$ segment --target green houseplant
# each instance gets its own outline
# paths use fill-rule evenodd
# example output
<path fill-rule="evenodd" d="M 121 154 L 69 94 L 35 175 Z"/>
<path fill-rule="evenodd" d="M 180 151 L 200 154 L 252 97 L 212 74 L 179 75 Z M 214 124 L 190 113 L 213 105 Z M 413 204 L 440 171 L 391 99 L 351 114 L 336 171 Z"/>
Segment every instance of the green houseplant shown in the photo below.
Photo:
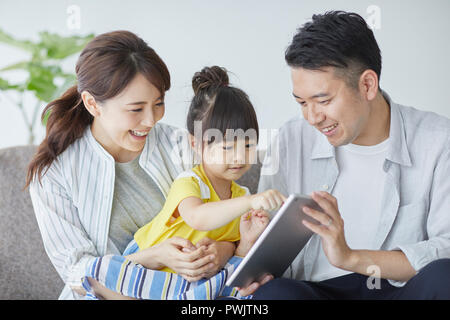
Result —
<path fill-rule="evenodd" d="M 57 34 L 46 32 L 39 32 L 39 40 L 34 42 L 29 40 L 19 40 L 6 33 L 0 29 L 0 42 L 25 51 L 29 53 L 29 59 L 9 65 L 0 69 L 0 94 L 4 96 L 20 109 L 24 121 L 29 131 L 29 136 L 28 143 L 33 144 L 35 138 L 33 132 L 41 106 L 56 98 L 69 87 L 75 84 L 76 78 L 73 73 L 67 73 L 62 70 L 62 64 L 65 59 L 82 50 L 87 43 L 95 36 L 91 34 L 84 36 L 74 36 L 64 37 Z M 6 71 L 19 70 L 25 71 L 27 75 L 26 79 L 18 83 L 11 83 L 2 76 Z M 35 98 L 36 102 L 31 115 L 28 115 L 26 110 L 30 108 L 24 108 L 24 96 L 25 92 L 32 92 Z M 10 92 L 16 92 L 12 96 Z M 44 126 L 46 119 L 44 119 Z"/>

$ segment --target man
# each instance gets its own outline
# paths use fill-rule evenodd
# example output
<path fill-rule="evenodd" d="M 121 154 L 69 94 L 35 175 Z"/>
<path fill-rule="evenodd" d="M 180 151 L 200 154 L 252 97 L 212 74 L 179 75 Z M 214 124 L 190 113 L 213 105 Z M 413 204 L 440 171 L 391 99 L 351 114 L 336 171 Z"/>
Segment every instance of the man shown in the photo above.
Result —
<path fill-rule="evenodd" d="M 324 212 L 305 209 L 305 213 L 319 221 L 320 225 L 304 222 L 315 234 L 291 265 L 283 278 L 270 281 L 271 276 L 240 291 L 244 294 L 254 293 L 254 299 L 432 299 L 450 299 L 450 259 L 441 259 L 450 257 L 450 120 L 432 113 L 402 106 L 392 101 L 388 94 L 380 89 L 381 57 L 379 48 L 373 34 L 362 17 L 356 14 L 339 11 L 312 16 L 312 20 L 300 28 L 286 51 L 285 58 L 291 69 L 294 97 L 301 107 L 303 119 L 299 116 L 288 121 L 280 130 L 278 150 L 280 168 L 276 174 L 261 176 L 259 190 L 277 189 L 286 195 L 293 193 L 310 194 Z M 276 147 L 272 149 L 266 159 L 274 159 Z"/>

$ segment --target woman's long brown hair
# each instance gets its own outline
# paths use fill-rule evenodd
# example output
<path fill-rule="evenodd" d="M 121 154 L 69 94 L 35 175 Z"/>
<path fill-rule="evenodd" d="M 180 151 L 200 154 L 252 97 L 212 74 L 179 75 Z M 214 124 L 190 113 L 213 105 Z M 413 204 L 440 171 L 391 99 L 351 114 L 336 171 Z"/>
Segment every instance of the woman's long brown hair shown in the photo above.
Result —
<path fill-rule="evenodd" d="M 38 148 L 28 167 L 25 189 L 37 177 L 39 182 L 54 160 L 74 142 L 83 135 L 84 131 L 93 122 L 93 117 L 86 109 L 81 97 L 83 91 L 89 92 L 98 103 L 117 96 L 133 79 L 139 72 L 163 94 L 170 88 L 170 74 L 165 64 L 153 49 L 149 47 L 145 41 L 129 31 L 115 31 L 99 35 L 89 42 L 80 54 L 76 66 L 77 85 L 70 88 L 59 98 L 49 103 L 42 112 L 42 120 L 48 112 L 49 114 L 46 127 L 46 136 Z"/>

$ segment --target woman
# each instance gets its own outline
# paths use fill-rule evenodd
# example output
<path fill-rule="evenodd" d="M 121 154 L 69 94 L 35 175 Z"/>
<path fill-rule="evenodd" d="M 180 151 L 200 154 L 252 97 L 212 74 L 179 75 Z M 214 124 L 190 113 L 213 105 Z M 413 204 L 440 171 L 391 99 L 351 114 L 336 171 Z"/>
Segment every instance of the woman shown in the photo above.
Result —
<path fill-rule="evenodd" d="M 49 114 L 46 135 L 29 166 L 26 185 L 30 187 L 31 198 L 46 250 L 50 259 L 66 285 L 59 299 L 79 298 L 84 294 L 81 283 L 87 265 L 97 257 L 109 254 L 120 254 L 138 229 L 148 222 L 161 210 L 173 179 L 180 173 L 192 167 L 193 157 L 186 132 L 158 122 L 164 115 L 164 94 L 170 87 L 170 77 L 167 67 L 154 50 L 132 32 L 116 31 L 97 36 L 83 50 L 76 64 L 77 84 L 65 92 L 62 97 L 48 104 L 42 116 Z M 218 242 L 205 238 L 199 248 L 183 238 L 171 238 L 158 245 L 141 251 L 128 258 L 150 269 L 170 268 L 190 281 L 194 281 L 217 272 L 234 253 L 235 245 L 229 242 Z"/>

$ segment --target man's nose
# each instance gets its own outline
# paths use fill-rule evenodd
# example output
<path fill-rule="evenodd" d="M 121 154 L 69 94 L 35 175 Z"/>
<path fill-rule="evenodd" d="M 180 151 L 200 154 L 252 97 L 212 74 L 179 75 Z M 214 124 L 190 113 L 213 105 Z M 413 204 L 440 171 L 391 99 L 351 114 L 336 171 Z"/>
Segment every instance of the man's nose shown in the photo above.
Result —
<path fill-rule="evenodd" d="M 316 125 L 324 120 L 325 120 L 325 116 L 323 112 L 318 108 L 314 105 L 309 105 L 311 106 L 308 106 L 307 120 L 312 126 Z"/>

